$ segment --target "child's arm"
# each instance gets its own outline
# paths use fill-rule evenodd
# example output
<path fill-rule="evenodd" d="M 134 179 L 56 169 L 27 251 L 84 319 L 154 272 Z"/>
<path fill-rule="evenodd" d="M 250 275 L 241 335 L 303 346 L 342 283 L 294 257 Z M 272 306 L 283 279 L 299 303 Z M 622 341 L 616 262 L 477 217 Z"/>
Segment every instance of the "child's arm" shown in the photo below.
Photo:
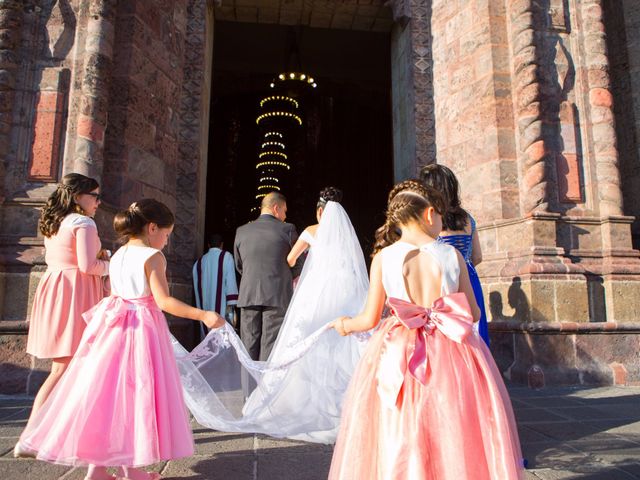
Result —
<path fill-rule="evenodd" d="M 292 267 L 295 266 L 297 260 L 301 254 L 309 248 L 309 244 L 304 240 L 300 237 L 299 237 L 287 257 L 288 266 Z"/>
<path fill-rule="evenodd" d="M 145 264 L 145 272 L 147 276 L 152 294 L 156 302 L 161 309 L 166 312 L 176 316 L 204 322 L 207 327 L 211 329 L 220 327 L 224 325 L 225 321 L 218 313 L 210 311 L 205 311 L 191 306 L 171 296 L 170 294 L 165 272 L 166 268 L 166 260 L 162 254 L 159 252 L 149 258 Z"/>
<path fill-rule="evenodd" d="M 459 292 L 465 293 L 471 308 L 471 312 L 475 323 L 480 319 L 480 310 L 478 306 L 474 291 L 470 281 L 466 262 L 460 253 L 456 248 L 456 253 L 460 269 L 459 282 Z"/>
<path fill-rule="evenodd" d="M 78 267 L 81 272 L 92 275 L 101 276 L 107 275 L 109 271 L 109 262 L 99 257 L 101 253 L 99 246 L 96 249 L 96 245 L 100 245 L 99 239 L 96 227 L 84 225 L 76 228 L 76 251 L 78 263 Z"/>
<path fill-rule="evenodd" d="M 380 256 L 376 255 L 372 261 L 370 275 L 370 285 L 366 304 L 363 312 L 354 317 L 341 317 L 332 322 L 332 326 L 340 335 L 344 336 L 354 332 L 359 332 L 369 330 L 377 325 L 380 319 L 384 307 L 385 295 L 384 288 L 382 282 L 382 273 Z"/>

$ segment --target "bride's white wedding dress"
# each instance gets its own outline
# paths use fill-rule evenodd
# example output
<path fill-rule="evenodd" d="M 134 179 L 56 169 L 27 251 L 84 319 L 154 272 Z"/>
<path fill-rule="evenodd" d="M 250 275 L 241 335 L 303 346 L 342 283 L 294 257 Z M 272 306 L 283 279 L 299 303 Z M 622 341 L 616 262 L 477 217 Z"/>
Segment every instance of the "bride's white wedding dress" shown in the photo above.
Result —
<path fill-rule="evenodd" d="M 324 443 L 334 443 L 339 424 L 343 397 L 366 340 L 367 335 L 341 337 L 326 324 L 340 315 L 356 315 L 364 306 L 369 284 L 363 254 L 348 216 L 340 204 L 328 201 L 321 218 L 315 239 L 309 235 L 305 239 L 310 245 L 309 253 L 275 345 L 267 362 L 252 361 L 239 338 L 229 325 L 210 332 L 203 342 L 190 353 L 173 341 L 187 405 L 200 425 L 222 431 L 262 433 L 277 437 L 286 437 Z M 248 384 L 256 386 L 246 399 Z"/>

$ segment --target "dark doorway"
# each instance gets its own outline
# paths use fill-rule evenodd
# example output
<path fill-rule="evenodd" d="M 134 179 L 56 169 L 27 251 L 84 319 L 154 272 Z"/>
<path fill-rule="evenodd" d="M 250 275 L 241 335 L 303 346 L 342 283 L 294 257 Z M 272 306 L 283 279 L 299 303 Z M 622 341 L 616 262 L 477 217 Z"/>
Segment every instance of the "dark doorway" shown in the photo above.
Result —
<path fill-rule="evenodd" d="M 387 195 L 393 180 L 390 60 L 390 39 L 387 33 L 359 32 L 296 27 L 302 69 L 315 77 L 318 87 L 304 97 L 304 122 L 298 133 L 289 161 L 291 168 L 283 192 L 288 198 L 288 221 L 294 223 L 300 232 L 309 224 L 315 223 L 315 206 L 320 189 L 330 185 L 343 189 L 343 204 L 351 218 L 367 256 L 371 252 L 374 230 L 383 223 Z M 288 28 L 284 26 L 225 22 L 215 22 L 212 93 L 205 232 L 223 232 L 227 250 L 231 247 L 236 227 L 256 217 L 256 164 L 261 139 L 256 124 L 260 98 L 268 94 L 272 79 L 285 70 Z"/>

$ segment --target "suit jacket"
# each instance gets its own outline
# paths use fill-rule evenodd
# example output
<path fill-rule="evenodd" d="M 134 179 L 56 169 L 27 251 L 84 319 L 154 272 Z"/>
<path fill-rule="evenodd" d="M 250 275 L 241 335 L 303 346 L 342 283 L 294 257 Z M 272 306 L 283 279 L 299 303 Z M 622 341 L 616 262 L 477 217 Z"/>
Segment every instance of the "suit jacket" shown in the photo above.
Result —
<path fill-rule="evenodd" d="M 256 220 L 237 228 L 234 245 L 234 257 L 236 268 L 242 276 L 239 290 L 238 307 L 259 306 L 279 307 L 287 308 L 292 295 L 292 272 L 287 262 L 286 257 L 297 240 L 298 236 L 294 225 L 282 222 L 270 215 L 264 213 Z"/>

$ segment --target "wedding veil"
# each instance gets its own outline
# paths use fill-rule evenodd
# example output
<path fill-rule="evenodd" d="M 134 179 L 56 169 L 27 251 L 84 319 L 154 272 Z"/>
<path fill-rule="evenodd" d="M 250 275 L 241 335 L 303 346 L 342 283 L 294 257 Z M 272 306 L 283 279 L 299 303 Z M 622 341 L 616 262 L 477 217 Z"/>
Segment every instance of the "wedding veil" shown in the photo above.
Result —
<path fill-rule="evenodd" d="M 341 337 L 326 324 L 342 314 L 352 316 L 360 312 L 366 301 L 368 278 L 363 254 L 348 215 L 340 204 L 329 201 L 324 209 L 315 238 L 270 357 L 265 363 L 251 360 L 239 338 L 228 324 L 212 332 L 189 354 L 176 340 L 174 346 L 187 406 L 200 424 L 213 429 L 232 432 L 252 432 L 324 443 L 335 442 L 344 393 L 360 356 L 367 336 Z"/>

